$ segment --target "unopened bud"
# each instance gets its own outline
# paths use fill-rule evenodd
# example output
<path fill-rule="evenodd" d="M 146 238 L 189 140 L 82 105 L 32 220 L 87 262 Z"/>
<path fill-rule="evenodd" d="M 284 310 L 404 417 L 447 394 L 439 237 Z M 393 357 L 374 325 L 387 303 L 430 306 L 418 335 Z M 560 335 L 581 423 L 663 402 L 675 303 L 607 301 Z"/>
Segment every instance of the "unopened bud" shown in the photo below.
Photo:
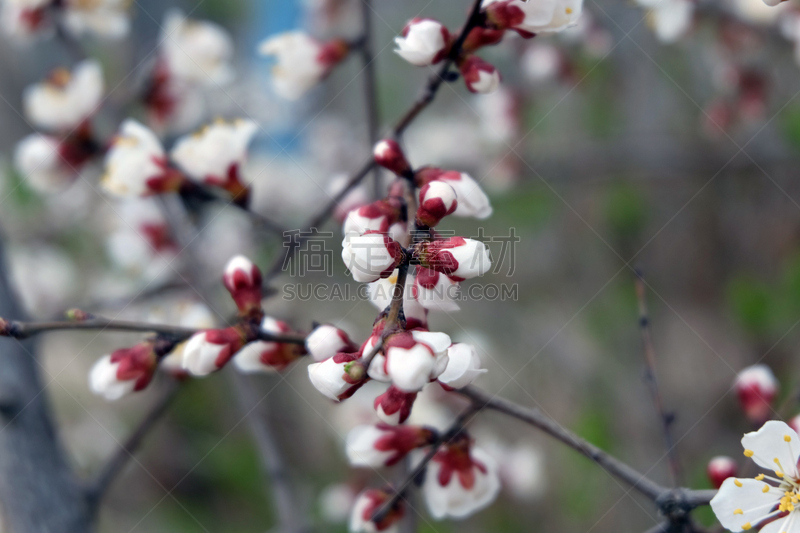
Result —
<path fill-rule="evenodd" d="M 732 458 L 725 456 L 718 456 L 711 459 L 708 464 L 707 469 L 707 473 L 709 480 L 714 488 L 719 488 L 726 479 L 737 475 L 738 468 L 736 463 Z"/>
<path fill-rule="evenodd" d="M 262 284 L 262 276 L 258 267 L 246 257 L 240 255 L 234 257 L 228 262 L 223 275 L 223 283 L 236 303 L 241 316 L 257 315 L 261 314 Z"/>
<path fill-rule="evenodd" d="M 375 145 L 373 154 L 376 163 L 391 171 L 399 176 L 405 176 L 410 174 L 412 170 L 410 165 L 402 149 L 398 143 L 391 139 L 385 139 L 380 141 Z"/>
<path fill-rule="evenodd" d="M 761 424 L 769 418 L 772 410 L 772 404 L 779 390 L 779 383 L 768 366 L 760 364 L 748 367 L 741 371 L 736 378 L 735 386 L 741 407 L 749 421 L 755 424 Z"/>
<path fill-rule="evenodd" d="M 95 318 L 93 315 L 80 309 L 76 308 L 73 308 L 66 311 L 65 315 L 68 320 L 73 321 L 80 322 L 88 320 Z"/>
<path fill-rule="evenodd" d="M 344 370 L 353 381 L 356 382 L 363 380 L 366 374 L 366 369 L 359 361 L 354 361 L 345 365 Z"/>

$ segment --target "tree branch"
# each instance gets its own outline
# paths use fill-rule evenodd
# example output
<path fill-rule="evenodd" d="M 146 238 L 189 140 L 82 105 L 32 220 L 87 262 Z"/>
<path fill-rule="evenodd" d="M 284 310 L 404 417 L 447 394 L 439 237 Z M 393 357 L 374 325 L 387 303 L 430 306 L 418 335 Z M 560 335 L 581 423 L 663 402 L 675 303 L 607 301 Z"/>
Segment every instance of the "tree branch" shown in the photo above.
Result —
<path fill-rule="evenodd" d="M 0 335 L 17 339 L 26 339 L 32 336 L 47 332 L 63 330 L 104 330 L 154 333 L 177 340 L 184 340 L 196 333 L 206 329 L 189 328 L 142 322 L 114 320 L 98 317 L 95 317 L 81 321 L 24 322 L 20 321 L 6 321 L 0 317 Z M 305 344 L 305 335 L 289 333 L 278 334 L 259 330 L 257 338 L 259 340 L 295 344 Z"/>
<path fill-rule="evenodd" d="M 644 379 L 650 391 L 656 411 L 659 416 L 673 483 L 673 486 L 680 486 L 682 479 L 680 463 L 677 454 L 676 445 L 672 433 L 672 425 L 674 421 L 674 414 L 669 413 L 665 410 L 656 373 L 656 356 L 651 334 L 646 295 L 646 286 L 641 272 L 637 269 L 635 285 L 639 309 L 639 322 L 642 339 L 644 356 L 646 365 Z"/>
<path fill-rule="evenodd" d="M 96 512 L 97 508 L 113 482 L 122 471 L 135 452 L 139 449 L 144 439 L 167 411 L 176 397 L 180 387 L 179 383 L 171 379 L 165 390 L 150 410 L 143 418 L 127 439 L 107 461 L 86 489 L 86 497 L 92 511 Z"/>
<path fill-rule="evenodd" d="M 295 533 L 307 530 L 306 521 L 297 504 L 297 497 L 293 488 L 290 474 L 287 467 L 287 462 L 274 436 L 274 429 L 266 413 L 260 408 L 262 400 L 258 396 L 247 376 L 242 375 L 237 372 L 228 372 L 229 377 L 234 387 L 240 409 L 245 414 L 259 454 L 266 479 L 272 494 L 273 503 L 280 525 L 279 530 L 283 533 Z"/>
<path fill-rule="evenodd" d="M 657 484 L 628 465 L 566 429 L 536 408 L 527 408 L 505 399 L 496 397 L 474 387 L 470 386 L 456 391 L 472 400 L 474 408 L 478 410 L 486 408 L 501 412 L 524 422 L 543 431 L 557 440 L 582 454 L 597 464 L 611 475 L 624 482 L 657 504 L 663 513 L 670 517 L 685 513 L 698 506 L 707 505 L 717 492 L 713 490 L 693 490 L 681 488 L 669 489 Z"/>

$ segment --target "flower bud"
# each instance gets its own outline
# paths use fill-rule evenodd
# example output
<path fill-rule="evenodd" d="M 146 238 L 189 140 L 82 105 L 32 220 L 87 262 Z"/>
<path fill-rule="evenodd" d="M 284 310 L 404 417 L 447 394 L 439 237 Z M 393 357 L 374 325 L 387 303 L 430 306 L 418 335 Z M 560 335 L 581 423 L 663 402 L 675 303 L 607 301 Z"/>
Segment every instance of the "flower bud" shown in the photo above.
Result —
<path fill-rule="evenodd" d="M 169 192 L 178 190 L 184 182 L 182 174 L 174 169 L 169 168 L 162 145 L 153 132 L 135 120 L 129 119 L 122 124 L 119 132 L 112 141 L 105 159 L 105 173 L 100 184 L 106 192 L 122 197 L 139 196 Z"/>
<path fill-rule="evenodd" d="M 385 233 L 399 242 L 406 233 L 406 224 L 401 219 L 403 212 L 401 204 L 396 197 L 390 197 L 385 199 L 379 200 L 353 210 L 348 213 L 344 223 L 343 229 L 344 235 L 362 235 L 369 231 Z"/>
<path fill-rule="evenodd" d="M 737 475 L 738 468 L 736 463 L 732 458 L 725 456 L 718 456 L 711 459 L 708 464 L 707 469 L 707 473 L 709 480 L 714 488 L 720 488 L 722 484 L 726 479 Z"/>
<path fill-rule="evenodd" d="M 286 343 L 271 341 L 257 340 L 247 344 L 234 355 L 233 362 L 237 369 L 245 373 L 271 373 L 283 370 L 303 354 L 302 346 L 294 343 Z M 277 334 L 289 333 L 291 329 L 286 323 L 267 316 L 262 319 L 261 328 L 262 332 Z"/>
<path fill-rule="evenodd" d="M 435 20 L 415 18 L 406 25 L 401 36 L 395 38 L 396 47 L 395 52 L 411 64 L 417 66 L 428 66 L 438 63 L 446 56 L 450 42 L 450 36 L 447 28 Z"/>
<path fill-rule="evenodd" d="M 372 517 L 391 499 L 391 494 L 385 490 L 369 489 L 359 495 L 353 507 L 348 529 L 353 533 L 396 533 L 398 523 L 404 515 L 403 498 L 399 499 L 397 504 L 377 522 L 373 522 Z"/>
<path fill-rule="evenodd" d="M 223 278 L 223 284 L 229 292 L 234 300 L 241 316 L 257 315 L 261 313 L 262 285 L 262 277 L 260 269 L 245 256 L 239 255 L 232 258 L 225 267 Z"/>
<path fill-rule="evenodd" d="M 467 89 L 471 92 L 481 94 L 488 94 L 496 91 L 500 85 L 500 74 L 494 66 L 478 57 L 473 55 L 464 60 L 460 66 L 460 70 L 465 82 Z"/>
<path fill-rule="evenodd" d="M 798 415 L 797 415 L 787 422 L 790 427 L 794 430 L 800 434 L 800 414 Z"/>
<path fill-rule="evenodd" d="M 267 56 L 273 56 L 276 60 L 276 64 L 272 70 L 272 81 L 275 92 L 280 96 L 289 100 L 297 100 L 324 79 L 339 62 L 347 55 L 349 48 L 344 41 L 336 40 L 325 43 L 321 43 L 300 31 L 292 31 L 273 36 L 263 41 L 259 46 L 259 54 Z"/>
<path fill-rule="evenodd" d="M 451 343 L 449 336 L 443 333 L 422 331 L 417 330 L 392 335 L 388 337 L 384 344 L 385 362 L 385 371 L 395 387 L 405 392 L 416 392 L 422 389 L 429 382 L 436 379 L 445 369 L 447 365 L 447 350 Z"/>
<path fill-rule="evenodd" d="M 749 421 L 755 424 L 760 424 L 769 419 L 772 411 L 772 404 L 778 392 L 779 384 L 769 367 L 762 364 L 748 367 L 738 373 L 735 383 L 735 387 L 741 407 Z"/>
<path fill-rule="evenodd" d="M 480 27 L 474 27 L 469 33 L 462 47 L 462 52 L 470 53 L 485 46 L 490 46 L 499 43 L 504 36 L 505 32 L 502 30 Z"/>
<path fill-rule="evenodd" d="M 367 381 L 363 379 L 353 379 L 347 371 L 353 368 L 352 363 L 361 357 L 358 353 L 340 353 L 319 363 L 313 363 L 308 366 L 309 379 L 314 387 L 324 395 L 335 401 L 339 401 L 348 398 Z"/>
<path fill-rule="evenodd" d="M 120 349 L 98 360 L 90 371 L 89 380 L 91 392 L 104 397 L 108 400 L 116 400 L 132 392 L 144 389 L 150 382 L 155 372 L 158 362 L 152 344 L 147 341 L 130 348 Z"/>
<path fill-rule="evenodd" d="M 488 371 L 482 368 L 480 359 L 473 345 L 465 343 L 454 343 L 448 349 L 448 361 L 446 369 L 437 379 L 445 388 L 450 390 L 463 388 L 475 381 L 480 375 Z"/>
<path fill-rule="evenodd" d="M 409 393 L 401 390 L 394 386 L 390 386 L 384 393 L 376 397 L 373 404 L 377 415 L 379 419 L 387 424 L 394 425 L 401 424 L 407 420 L 411 412 L 415 400 L 417 396 L 416 392 Z"/>
<path fill-rule="evenodd" d="M 434 434 L 432 430 L 417 426 L 394 426 L 386 424 L 362 425 L 351 430 L 346 439 L 346 452 L 351 465 L 355 466 L 375 468 L 394 465 L 414 449 L 428 445 L 434 440 Z"/>
<path fill-rule="evenodd" d="M 239 327 L 230 327 L 225 329 L 212 329 L 197 333 L 190 338 L 184 348 L 183 365 L 184 369 L 196 376 L 205 376 L 222 368 L 245 344 L 246 338 Z"/>
<path fill-rule="evenodd" d="M 432 227 L 436 226 L 444 217 L 451 214 L 456 210 L 458 202 L 455 190 L 448 184 L 443 181 L 434 180 L 422 187 L 419 193 L 419 204 L 416 215 L 417 223 L 425 226 Z"/>
<path fill-rule="evenodd" d="M 361 236 L 346 236 L 342 243 L 343 248 L 342 258 L 348 270 L 356 281 L 369 283 L 381 278 L 389 277 L 397 266 L 401 263 L 404 257 L 404 252 L 401 246 L 389 236 L 374 232 L 368 232 Z"/>
<path fill-rule="evenodd" d="M 435 181 L 441 181 L 451 186 L 456 193 L 458 203 L 453 215 L 461 217 L 474 217 L 480 219 L 488 218 L 493 211 L 488 198 L 479 185 L 469 174 L 455 171 L 446 171 L 433 167 L 426 167 L 417 171 L 414 176 L 414 183 L 421 188 Z"/>
<path fill-rule="evenodd" d="M 467 239 L 460 237 L 452 237 L 447 239 L 420 243 L 417 247 L 415 253 L 422 266 L 445 274 L 457 281 L 461 281 L 482 275 L 489 271 L 491 264 L 491 260 L 488 248 L 484 243 L 471 239 Z"/>
<path fill-rule="evenodd" d="M 375 145 L 373 153 L 375 161 L 377 164 L 389 170 L 399 176 L 404 176 L 412 172 L 411 166 L 399 144 L 395 140 L 389 139 L 385 139 L 380 141 Z"/>
<path fill-rule="evenodd" d="M 308 352 L 314 360 L 319 362 L 334 356 L 338 353 L 349 353 L 356 352 L 358 348 L 344 331 L 331 325 L 323 324 L 314 329 L 312 333 L 307 336 L 305 345 Z"/>

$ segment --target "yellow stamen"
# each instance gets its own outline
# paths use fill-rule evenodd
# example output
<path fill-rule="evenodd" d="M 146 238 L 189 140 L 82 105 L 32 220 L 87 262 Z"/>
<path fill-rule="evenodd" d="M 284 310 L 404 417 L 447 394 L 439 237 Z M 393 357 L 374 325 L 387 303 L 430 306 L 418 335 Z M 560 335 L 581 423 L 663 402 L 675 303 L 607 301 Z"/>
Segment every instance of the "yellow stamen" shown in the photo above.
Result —
<path fill-rule="evenodd" d="M 752 457 L 754 454 L 755 453 L 751 450 L 746 450 L 748 449 L 744 450 L 744 456 L 748 457 Z"/>
<path fill-rule="evenodd" d="M 775 471 L 775 475 L 780 478 L 782 478 L 784 477 L 784 473 L 779 471 Z"/>
<path fill-rule="evenodd" d="M 572 8 L 568 7 L 565 10 L 566 14 L 572 14 L 573 11 Z"/>
<path fill-rule="evenodd" d="M 765 493 L 769 492 L 770 488 L 770 485 L 765 484 L 763 488 L 762 487 L 762 492 Z"/>
<path fill-rule="evenodd" d="M 791 440 L 791 439 L 790 435 L 785 435 L 784 438 L 785 442 L 790 442 Z"/>
<path fill-rule="evenodd" d="M 746 531 L 752 528 L 752 526 L 750 522 L 747 523 L 743 525 L 742 524 L 742 529 Z"/>
<path fill-rule="evenodd" d="M 735 479 L 734 482 L 737 487 L 741 487 L 743 486 L 741 482 L 737 479 Z"/>
<path fill-rule="evenodd" d="M 765 475 L 762 473 L 755 477 L 755 481 L 756 480 L 760 481 L 764 479 Z"/>
<path fill-rule="evenodd" d="M 736 509 L 733 514 L 736 515 L 743 515 L 743 513 L 742 509 Z"/>

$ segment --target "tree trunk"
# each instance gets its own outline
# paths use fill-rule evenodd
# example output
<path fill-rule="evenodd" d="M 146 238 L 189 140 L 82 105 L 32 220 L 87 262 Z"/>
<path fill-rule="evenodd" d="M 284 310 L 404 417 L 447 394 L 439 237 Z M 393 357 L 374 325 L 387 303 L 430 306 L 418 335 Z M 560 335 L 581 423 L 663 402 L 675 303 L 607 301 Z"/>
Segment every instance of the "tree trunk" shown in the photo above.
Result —
<path fill-rule="evenodd" d="M 10 338 L 0 338 L 0 500 L 5 521 L 13 533 L 83 533 L 91 531 L 92 520 L 82 487 L 69 466 L 53 425 L 45 391 L 40 379 L 35 342 L 31 340 L 21 342 Z M 0 317 L 22 320 L 23 314 L 16 295 L 10 285 L 3 246 L 0 242 Z"/>

